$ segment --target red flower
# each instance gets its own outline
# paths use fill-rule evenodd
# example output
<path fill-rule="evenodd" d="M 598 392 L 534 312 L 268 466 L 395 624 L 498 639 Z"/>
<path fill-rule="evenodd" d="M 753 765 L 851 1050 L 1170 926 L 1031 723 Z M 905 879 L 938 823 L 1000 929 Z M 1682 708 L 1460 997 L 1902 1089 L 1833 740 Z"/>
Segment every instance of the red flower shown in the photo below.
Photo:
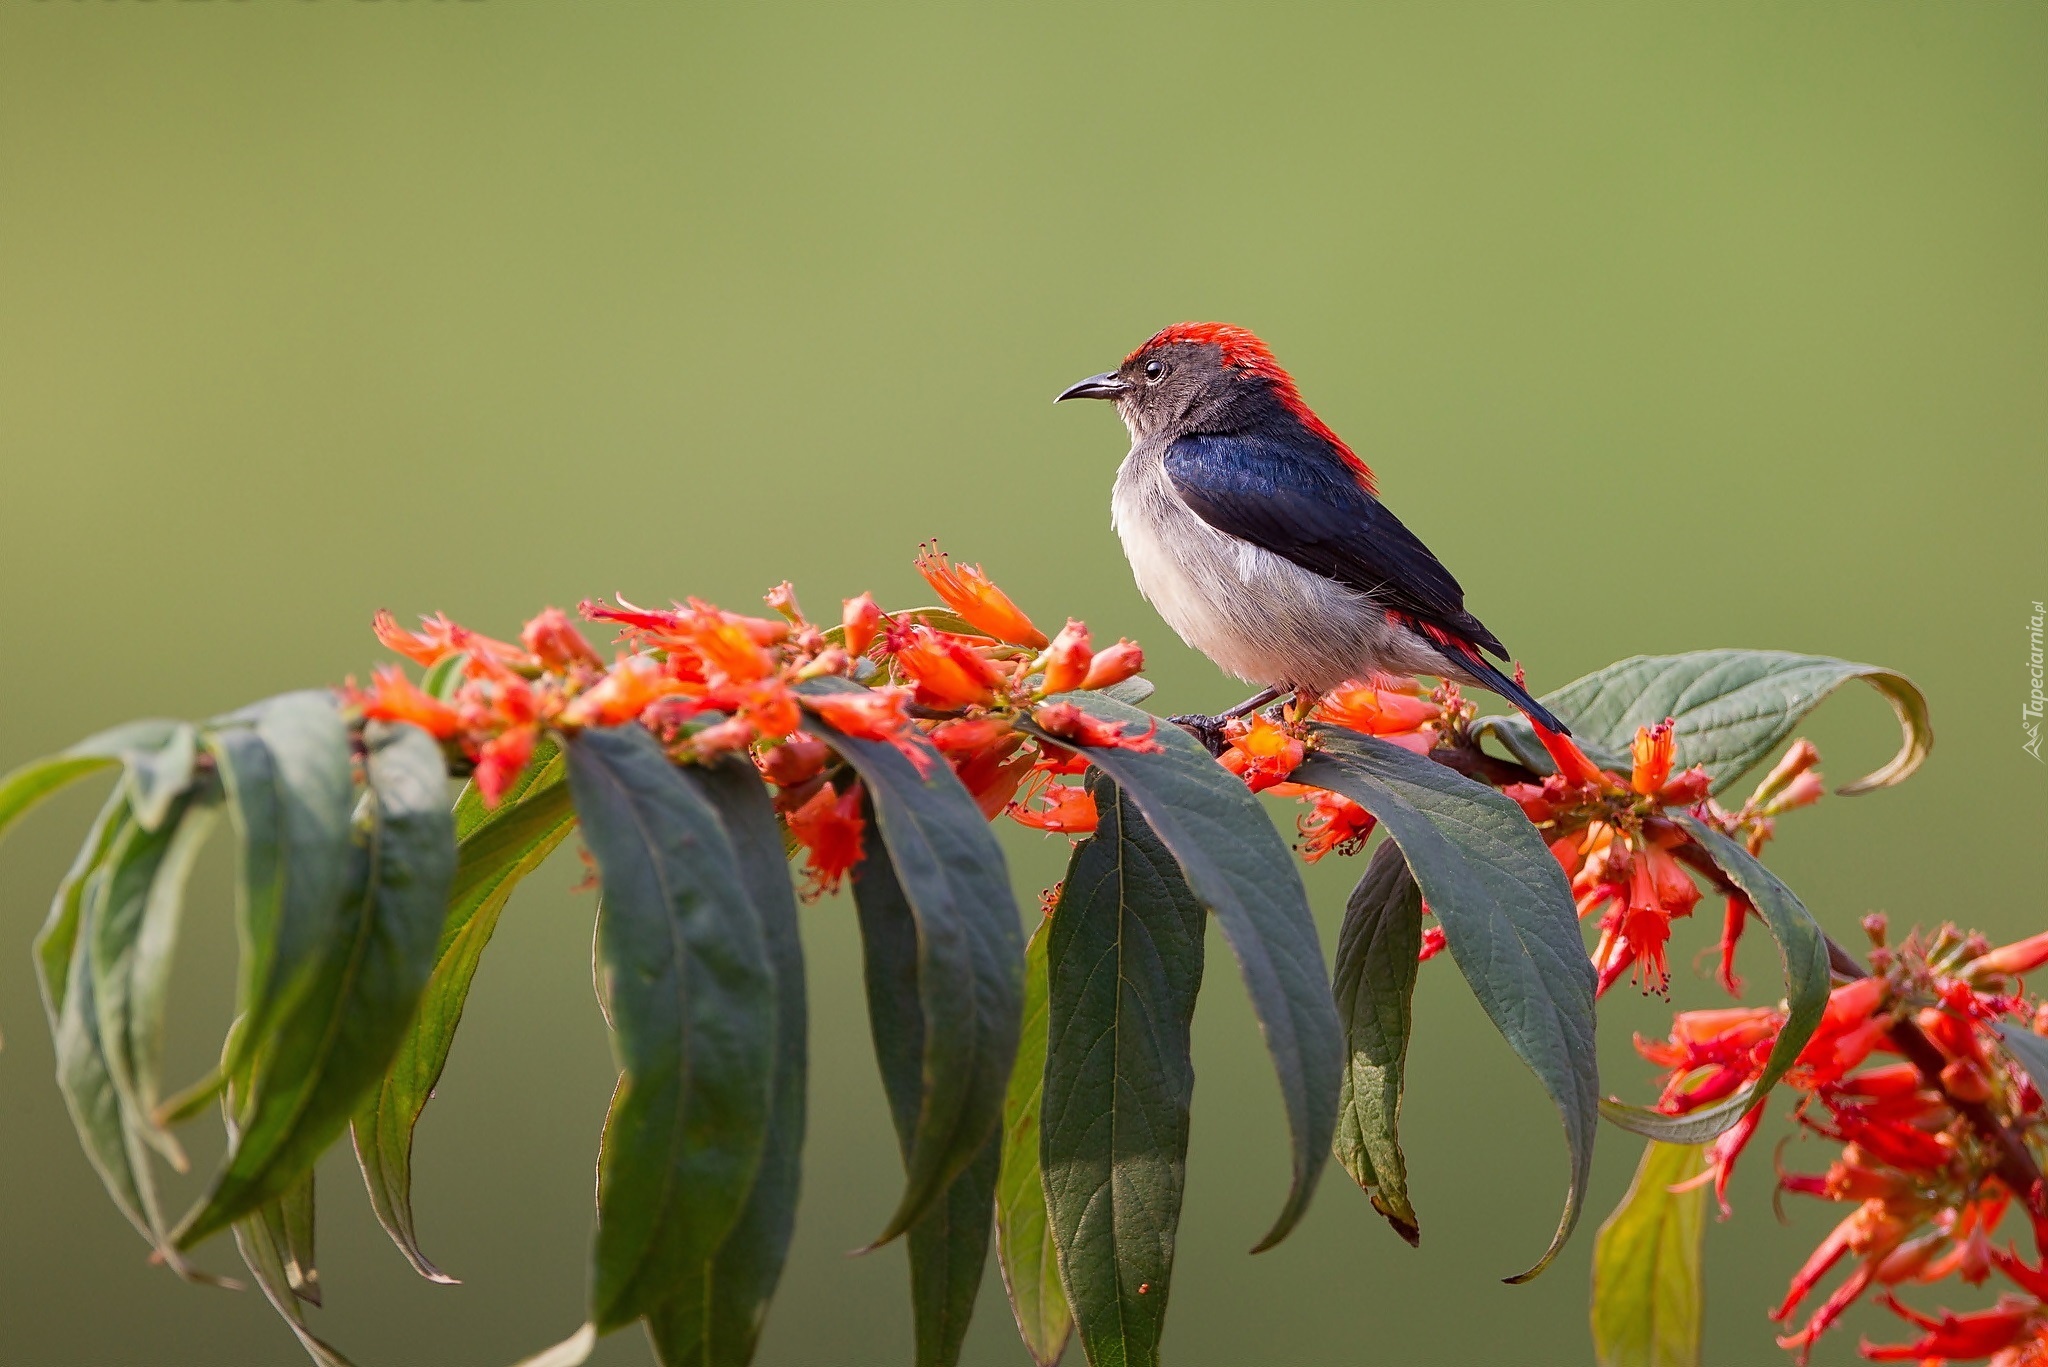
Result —
<path fill-rule="evenodd" d="M 1112 748 L 1129 750 L 1138 753 L 1156 753 L 1163 749 L 1153 737 L 1157 724 L 1155 720 L 1143 733 L 1132 734 L 1125 731 L 1122 724 L 1093 717 L 1072 703 L 1051 703 L 1038 706 L 1032 713 L 1033 720 L 1043 730 L 1080 748 Z"/>
<path fill-rule="evenodd" d="M 563 711 L 562 720 L 566 725 L 582 727 L 610 727 L 637 719 L 654 701 L 684 691 L 685 685 L 668 673 L 659 661 L 648 655 L 633 655 L 620 659 L 597 684 L 574 699 Z"/>
<path fill-rule="evenodd" d="M 864 654 L 877 636 L 882 615 L 872 595 L 865 592 L 855 598 L 843 600 L 843 615 L 844 647 L 851 656 L 858 657 Z"/>
<path fill-rule="evenodd" d="M 521 634 L 522 645 L 547 669 L 564 672 L 578 665 L 599 669 L 604 668 L 602 659 L 561 610 L 550 607 L 526 623 Z"/>
<path fill-rule="evenodd" d="M 1251 717 L 1231 722 L 1227 734 L 1230 747 L 1220 759 L 1223 767 L 1240 777 L 1252 792 L 1257 793 L 1285 782 L 1302 761 L 1305 751 L 1302 741 L 1263 715 L 1254 713 Z"/>
<path fill-rule="evenodd" d="M 911 694 L 909 688 L 885 687 L 876 689 L 825 694 L 805 694 L 800 696 L 801 705 L 814 713 L 835 729 L 856 739 L 898 741 L 912 724 L 905 709 Z"/>
<path fill-rule="evenodd" d="M 1035 799 L 1044 805 L 1036 808 L 1015 802 L 1007 807 L 1007 814 L 1022 825 L 1043 831 L 1075 835 L 1093 833 L 1098 827 L 1098 811 L 1092 795 L 1083 787 L 1052 781 L 1049 776 L 1041 775 L 1027 795 L 1027 802 Z"/>
<path fill-rule="evenodd" d="M 456 624 L 442 614 L 421 618 L 422 628 L 419 633 L 404 631 L 389 611 L 379 610 L 373 617 L 373 632 L 385 647 L 429 668 L 452 655 L 466 652 L 476 658 L 511 665 L 531 665 L 532 658 L 519 647 L 479 635 Z"/>
<path fill-rule="evenodd" d="M 820 741 L 802 732 L 792 733 L 782 744 L 764 747 L 757 759 L 757 766 L 767 780 L 781 788 L 792 788 L 810 781 L 822 771 L 829 754 L 828 748 Z"/>
<path fill-rule="evenodd" d="M 1034 755 L 1024 749 L 1026 737 L 1005 721 L 992 718 L 952 719 L 934 728 L 927 738 L 951 762 L 956 775 L 974 798 L 985 817 L 991 819 L 1003 812 L 1034 765 Z"/>
<path fill-rule="evenodd" d="M 1310 715 L 1335 726 L 1387 739 L 1424 755 L 1434 747 L 1443 710 L 1435 701 L 1376 686 L 1370 682 L 1351 681 L 1324 695 Z"/>
<path fill-rule="evenodd" d="M 1363 807 L 1342 795 L 1318 789 L 1306 789 L 1307 799 L 1313 804 L 1313 811 L 1297 819 L 1297 830 L 1302 838 L 1301 853 L 1306 862 L 1316 862 L 1328 854 L 1351 855 L 1361 850 L 1375 828 L 1375 818 Z"/>
<path fill-rule="evenodd" d="M 527 725 L 508 730 L 485 742 L 478 750 L 474 772 L 474 783 L 487 808 L 494 808 L 526 767 L 538 738 L 538 727 Z"/>
<path fill-rule="evenodd" d="M 861 786 L 856 781 L 842 797 L 829 781 L 810 799 L 787 816 L 790 832 L 807 851 L 805 870 L 810 881 L 805 893 L 807 900 L 838 889 L 845 874 L 861 859 L 865 821 L 861 812 Z"/>
<path fill-rule="evenodd" d="M 1970 982 L 1981 982 L 1994 977 L 2019 977 L 2048 963 L 2048 931 L 1999 947 L 1977 957 L 1960 970 L 1959 976 Z"/>
<path fill-rule="evenodd" d="M 1886 1306 L 1929 1333 L 1913 1343 L 1879 1345 L 1864 1341 L 1859 1349 L 1867 1360 L 1912 1362 L 1985 1358 L 2019 1344 L 2024 1337 L 2033 1334 L 2038 1347 L 2043 1331 L 2040 1304 L 2030 1298 L 2002 1296 L 1994 1309 L 1959 1315 L 1943 1309 L 1938 1319 L 1919 1315 L 1887 1295 Z M 2026 1358 L 2007 1359 L 2015 1367 L 2021 1367 Z"/>
<path fill-rule="evenodd" d="M 1080 687 L 1088 675 L 1094 656 L 1088 631 L 1084 623 L 1070 618 L 1042 656 L 1043 681 L 1039 691 L 1043 694 L 1068 692 Z"/>
<path fill-rule="evenodd" d="M 989 705 L 1008 681 L 1002 671 L 975 651 L 967 638 L 939 632 L 923 626 L 912 626 L 904 635 L 903 642 L 895 647 L 896 665 L 914 686 L 917 704 L 938 709 L 954 709 Z"/>
<path fill-rule="evenodd" d="M 460 721 L 455 708 L 423 691 L 406 676 L 402 669 L 395 666 L 379 666 L 373 673 L 371 689 L 366 692 L 350 692 L 351 701 L 360 706 L 365 719 L 407 723 L 417 726 L 442 741 L 450 740 L 460 728 Z"/>
<path fill-rule="evenodd" d="M 1100 690 L 1122 682 L 1142 672 L 1144 665 L 1143 652 L 1137 644 L 1127 639 L 1120 639 L 1116 644 L 1096 653 L 1080 686 L 1083 690 Z"/>
<path fill-rule="evenodd" d="M 1447 946 L 1447 937 L 1441 926 L 1431 926 L 1424 929 L 1417 962 L 1426 962 L 1442 952 Z"/>
<path fill-rule="evenodd" d="M 920 548 L 914 565 L 952 611 L 982 632 L 1001 641 L 1041 650 L 1048 644 L 1047 639 L 999 588 L 993 584 L 979 566 L 953 565 L 934 542 Z"/>

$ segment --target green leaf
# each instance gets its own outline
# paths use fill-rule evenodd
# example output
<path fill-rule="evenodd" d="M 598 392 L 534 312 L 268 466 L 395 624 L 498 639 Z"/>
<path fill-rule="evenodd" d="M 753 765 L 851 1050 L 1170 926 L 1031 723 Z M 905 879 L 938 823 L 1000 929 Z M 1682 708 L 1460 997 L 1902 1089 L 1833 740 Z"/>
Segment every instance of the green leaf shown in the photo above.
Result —
<path fill-rule="evenodd" d="M 175 725 L 161 746 L 141 747 L 126 751 L 122 755 L 133 810 L 138 824 L 145 830 L 154 831 L 164 822 L 174 801 L 191 787 L 195 777 L 198 754 L 198 731 L 189 724 Z"/>
<path fill-rule="evenodd" d="M 985 817 L 944 760 L 921 740 L 912 742 L 922 759 L 916 764 L 892 743 L 848 738 L 814 715 L 805 726 L 838 751 L 863 779 L 876 816 L 867 833 L 871 857 L 877 835 L 885 848 L 917 948 L 915 987 L 920 996 L 921 1079 L 903 1197 L 874 1245 L 887 1242 L 908 1228 L 983 1149 L 999 1127 L 1022 1014 L 1023 938 L 1003 856 Z M 831 690 L 838 681 L 820 680 L 803 686 L 803 692 Z M 871 1025 L 876 1005 L 870 993 Z"/>
<path fill-rule="evenodd" d="M 48 993 L 55 1005 L 54 1042 L 58 1088 L 89 1159 L 119 1210 L 180 1276 L 195 1276 L 168 1239 L 142 1130 L 145 1121 L 129 1107 L 114 1077 L 100 1028 L 89 950 L 113 889 L 118 885 L 126 897 L 137 883 L 145 888 L 164 861 L 175 834 L 170 828 L 146 833 L 134 821 L 125 797 L 118 795 L 103 833 L 88 844 L 93 860 L 77 889 L 59 892 L 59 905 L 72 904 L 73 930 L 64 991 Z M 38 950 L 39 963 L 50 963 L 53 943 L 47 939 Z"/>
<path fill-rule="evenodd" d="M 1051 922 L 1047 917 L 1027 942 L 1023 1028 L 1006 1098 L 996 1202 L 996 1235 L 999 1264 L 1021 1337 L 1038 1367 L 1050 1367 L 1060 1359 L 1073 1328 L 1072 1316 L 1059 1280 L 1057 1248 L 1050 1235 L 1041 1161 L 1041 1118 L 1048 1039 L 1048 980 L 1047 951 Z"/>
<path fill-rule="evenodd" d="M 173 742 L 184 723 L 150 720 L 129 723 L 104 731 L 77 743 L 58 754 L 26 764 L 0 777 L 0 836 L 4 836 L 13 823 L 50 794 L 87 774 L 144 756 Z"/>
<path fill-rule="evenodd" d="M 513 1367 L 579 1367 L 586 1362 L 595 1348 L 598 1336 L 595 1326 L 587 1322 L 568 1338 L 520 1361 Z"/>
<path fill-rule="evenodd" d="M 1115 747 L 1076 751 L 1120 785 L 1177 863 L 1192 892 L 1217 919 L 1236 958 L 1278 1075 L 1290 1132 L 1292 1171 L 1289 1195 L 1277 1220 L 1252 1251 L 1269 1249 L 1287 1235 L 1304 1213 L 1331 1150 L 1344 1056 L 1342 1033 L 1330 993 L 1320 943 L 1299 875 L 1285 845 L 1259 802 L 1184 731 L 1097 693 L 1070 693 L 1057 697 L 1098 718 L 1122 723 L 1130 735 L 1154 725 L 1155 753 Z"/>
<path fill-rule="evenodd" d="M 492 811 L 456 805 L 457 860 L 431 972 L 416 1011 L 384 1077 L 351 1120 L 354 1147 L 377 1218 L 403 1254 L 429 1281 L 455 1282 L 427 1259 L 419 1245 L 411 1198 L 411 1159 L 415 1128 L 441 1077 L 481 956 L 515 887 L 544 861 L 575 827 L 575 813 L 566 782 L 566 764 L 549 740 L 546 758 Z"/>
<path fill-rule="evenodd" d="M 1702 1184 L 1674 1194 L 1669 1188 L 1699 1176 L 1705 1167 L 1700 1146 L 1652 1142 L 1647 1146 L 1627 1195 L 1597 1233 L 1594 1252 L 1591 1322 L 1597 1363 L 1602 1367 L 1699 1367 L 1703 1300 L 1701 1257 L 1705 1190 Z"/>
<path fill-rule="evenodd" d="M 1099 776 L 1090 783 L 1101 819 L 1095 836 L 1075 848 L 1052 923 L 1048 948 L 1049 1023 L 1041 1152 L 1047 1208 L 1067 1295 L 1092 1367 L 1150 1367 L 1158 1362 L 1185 1178 L 1193 1077 L 1189 1032 L 1203 968 L 1205 913 L 1172 854 L 1146 822 L 1133 799 Z"/>
<path fill-rule="evenodd" d="M 137 820 L 116 845 L 85 949 L 92 984 L 97 1030 L 108 1072 L 132 1127 L 178 1171 L 186 1171 L 187 1161 L 175 1138 L 151 1118 L 159 1100 L 167 987 L 186 883 L 198 852 L 212 829 L 216 812 L 180 794 L 165 807 L 153 829 Z"/>
<path fill-rule="evenodd" d="M 315 1173 L 310 1169 L 287 1190 L 274 1206 L 282 1231 L 289 1287 L 299 1299 L 316 1306 L 322 1303 L 316 1260 L 315 1235 L 316 1204 Z"/>
<path fill-rule="evenodd" d="M 133 824 L 125 787 L 117 787 L 107 798 L 58 889 L 44 923 L 34 940 L 33 955 L 48 1022 L 54 1036 L 65 1005 L 72 962 L 77 942 L 86 892 L 93 875 L 104 864 L 116 837 Z"/>
<path fill-rule="evenodd" d="M 930 1049 L 924 989 L 921 927 L 890 860 L 871 848 L 852 873 L 862 935 L 864 979 L 877 1061 L 907 1170 L 916 1157 L 920 1122 L 928 1110 L 929 1088 L 924 1074 Z M 994 1189 L 1000 1165 L 1001 1135 L 991 1132 L 982 1147 L 923 1210 L 908 1229 L 908 1243 L 917 1367 L 951 1367 L 957 1363 L 983 1273 L 994 1216 Z"/>
<path fill-rule="evenodd" d="M 2025 1027 L 2002 1022 L 1994 1022 L 1993 1027 L 1999 1034 L 2009 1053 L 2021 1066 L 2039 1093 L 2048 1096 L 2048 1041 Z"/>
<path fill-rule="evenodd" d="M 1760 1074 L 1751 1084 L 1725 1100 L 1678 1117 L 1608 1099 L 1601 1103 L 1602 1114 L 1620 1127 L 1647 1138 L 1673 1144 L 1704 1143 L 1734 1126 L 1755 1104 L 1760 1103 L 1805 1047 L 1825 1012 L 1832 982 L 1825 936 L 1796 896 L 1738 843 L 1691 815 L 1675 814 L 1671 818 L 1688 831 L 1722 871 L 1750 900 L 1779 946 L 1789 1014 Z"/>
<path fill-rule="evenodd" d="M 284 1319 L 312 1361 L 322 1367 L 352 1367 L 347 1358 L 311 1332 L 306 1324 L 299 1294 L 293 1288 L 290 1237 L 285 1216 L 274 1201 L 233 1224 L 233 1231 L 238 1250 L 273 1309 Z"/>
<path fill-rule="evenodd" d="M 302 944 L 308 966 L 267 1032 L 247 1043 L 247 1068 L 233 1070 L 235 1142 L 205 1201 L 184 1220 L 174 1237 L 184 1249 L 282 1195 L 308 1170 L 379 1081 L 403 1037 L 427 981 L 455 863 L 444 759 L 433 737 L 414 726 L 373 726 L 366 735 L 364 833 L 344 850 L 346 896 L 321 925 L 281 927 L 279 960 Z"/>
<path fill-rule="evenodd" d="M 658 1308 L 721 1245 L 743 1209 L 761 1161 L 770 1109 L 775 1036 L 774 984 L 758 920 L 739 873 L 734 847 L 715 811 L 680 774 L 644 727 L 585 731 L 567 742 L 569 785 L 603 886 L 596 947 L 622 1076 L 605 1123 L 598 1164 L 598 1226 L 593 1256 L 590 1320 L 602 1334 Z"/>
<path fill-rule="evenodd" d="M 1405 1163 L 1398 1137 L 1406 1054 L 1412 1023 L 1412 1000 L 1421 941 L 1421 894 L 1396 842 L 1383 841 L 1350 897 L 1340 933 L 1333 978 L 1335 999 L 1345 1028 L 1348 1059 L 1341 1096 L 1335 1155 L 1401 1237 L 1414 1246 L 1419 1240 L 1419 1224 L 1408 1194 Z"/>
<path fill-rule="evenodd" d="M 714 1256 L 687 1276 L 676 1295 L 647 1316 L 648 1331 L 664 1367 L 742 1367 L 752 1360 L 771 1299 L 781 1276 L 794 1226 L 805 1121 L 807 1058 L 807 1005 L 797 907 L 772 802 L 754 766 L 737 757 L 716 765 L 680 771 L 717 812 L 734 845 L 741 880 L 760 925 L 775 986 L 775 1050 L 767 1131 L 758 1173 L 738 1218 Z"/>
<path fill-rule="evenodd" d="M 1569 1150 L 1571 1175 L 1561 1219 L 1549 1248 L 1534 1266 L 1510 1281 L 1525 1281 L 1543 1270 L 1568 1238 L 1580 1214 L 1591 1165 L 1599 1102 L 1594 1026 L 1595 976 L 1585 951 L 1569 886 L 1541 837 L 1516 805 L 1499 793 L 1394 744 L 1332 727 L 1316 727 L 1317 747 L 1294 773 L 1294 781 L 1344 794 L 1370 811 L 1393 839 L 1445 933 L 1448 949 L 1490 1018 L 1549 1093 L 1559 1110 Z"/>
<path fill-rule="evenodd" d="M 237 1001 L 237 1027 L 218 1077 L 191 1090 L 218 1089 L 223 1079 L 246 1068 L 248 1052 L 267 1039 L 322 967 L 348 895 L 352 851 L 351 821 L 356 799 L 351 778 L 350 742 L 331 694 L 303 692 L 278 696 L 225 718 L 207 742 L 219 765 L 238 839 L 237 931 L 241 949 Z"/>
<path fill-rule="evenodd" d="M 1871 683 L 1893 708 L 1903 731 L 1902 747 L 1887 764 L 1837 791 L 1850 796 L 1899 783 L 1921 766 L 1933 741 L 1926 699 L 1908 678 L 1890 669 L 1831 658 L 1772 651 L 1717 649 L 1677 655 L 1631 657 L 1575 681 L 1541 699 L 1573 728 L 1575 740 L 1603 767 L 1626 772 L 1628 751 L 1638 728 L 1675 718 L 1678 763 L 1705 765 L 1716 793 L 1726 789 L 1789 737 L 1802 718 L 1846 681 L 1859 678 Z M 1487 717 L 1481 725 L 1539 774 L 1553 768 L 1525 717 Z"/>

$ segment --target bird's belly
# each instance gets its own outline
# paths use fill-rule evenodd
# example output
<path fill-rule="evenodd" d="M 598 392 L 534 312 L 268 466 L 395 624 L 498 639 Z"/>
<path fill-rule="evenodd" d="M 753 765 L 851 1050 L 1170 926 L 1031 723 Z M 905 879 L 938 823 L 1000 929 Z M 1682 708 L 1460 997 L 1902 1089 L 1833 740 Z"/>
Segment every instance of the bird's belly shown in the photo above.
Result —
<path fill-rule="evenodd" d="M 1352 677 L 1414 670 L 1407 633 L 1394 628 L 1366 595 L 1306 570 L 1270 552 L 1216 530 L 1193 513 L 1164 482 L 1163 470 L 1158 482 L 1120 479 L 1113 507 L 1115 523 L 1140 590 L 1181 638 L 1228 672 L 1250 683 L 1321 691 Z"/>

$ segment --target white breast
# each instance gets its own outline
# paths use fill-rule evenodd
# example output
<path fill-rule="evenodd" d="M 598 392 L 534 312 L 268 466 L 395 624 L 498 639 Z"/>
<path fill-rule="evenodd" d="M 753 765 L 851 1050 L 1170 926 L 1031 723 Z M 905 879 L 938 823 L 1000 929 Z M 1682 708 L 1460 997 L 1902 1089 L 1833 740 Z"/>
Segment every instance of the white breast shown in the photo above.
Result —
<path fill-rule="evenodd" d="M 1165 471 L 1162 448 L 1140 442 L 1119 468 L 1112 499 L 1112 518 L 1141 591 L 1182 639 L 1228 672 L 1250 683 L 1321 691 L 1347 679 L 1375 672 L 1408 673 L 1433 669 L 1407 631 L 1392 627 L 1369 597 L 1208 525 L 1180 499 Z"/>

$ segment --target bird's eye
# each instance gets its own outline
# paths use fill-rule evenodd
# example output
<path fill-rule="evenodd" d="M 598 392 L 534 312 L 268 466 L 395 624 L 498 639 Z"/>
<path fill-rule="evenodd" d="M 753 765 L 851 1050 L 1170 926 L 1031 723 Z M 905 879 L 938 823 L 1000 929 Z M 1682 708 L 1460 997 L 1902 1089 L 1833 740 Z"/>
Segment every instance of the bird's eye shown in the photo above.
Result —
<path fill-rule="evenodd" d="M 1144 374 L 1148 381 L 1155 381 L 1161 377 L 1165 368 L 1160 360 L 1156 359 L 1147 360 L 1143 368 Z"/>

